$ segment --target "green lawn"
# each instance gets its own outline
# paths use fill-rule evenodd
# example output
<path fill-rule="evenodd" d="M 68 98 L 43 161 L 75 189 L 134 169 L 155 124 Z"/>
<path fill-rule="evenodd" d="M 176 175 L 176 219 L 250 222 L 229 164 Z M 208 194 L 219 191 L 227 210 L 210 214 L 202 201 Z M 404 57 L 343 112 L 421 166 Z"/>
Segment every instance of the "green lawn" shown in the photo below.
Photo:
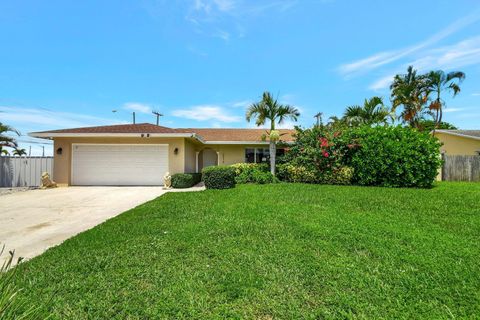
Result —
<path fill-rule="evenodd" d="M 57 319 L 112 318 L 124 319 L 179 318 L 319 319 L 318 318 L 472 318 L 480 316 L 480 184 L 442 183 L 430 190 L 329 186 L 293 184 L 261 185 L 242 185 L 230 190 L 189 193 L 170 193 L 127 212 L 71 239 L 23 265 L 22 278 L 17 281 L 25 290 L 20 294 L 32 304 L 41 305 Z"/>

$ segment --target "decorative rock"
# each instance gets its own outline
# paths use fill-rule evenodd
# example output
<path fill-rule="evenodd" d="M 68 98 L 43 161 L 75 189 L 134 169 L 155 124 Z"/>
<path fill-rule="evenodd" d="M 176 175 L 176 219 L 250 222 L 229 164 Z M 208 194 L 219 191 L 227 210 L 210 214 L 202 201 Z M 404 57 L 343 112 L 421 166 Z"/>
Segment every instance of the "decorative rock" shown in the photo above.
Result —
<path fill-rule="evenodd" d="M 41 188 L 43 189 L 52 188 L 56 188 L 57 186 L 57 184 L 53 181 L 52 181 L 48 172 L 43 172 L 41 178 Z"/>

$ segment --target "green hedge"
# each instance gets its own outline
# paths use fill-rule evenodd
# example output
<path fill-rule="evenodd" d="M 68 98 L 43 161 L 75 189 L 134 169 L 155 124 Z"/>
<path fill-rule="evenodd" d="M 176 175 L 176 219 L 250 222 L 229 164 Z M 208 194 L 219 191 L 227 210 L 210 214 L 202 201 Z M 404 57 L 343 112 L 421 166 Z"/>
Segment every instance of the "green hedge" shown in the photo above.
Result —
<path fill-rule="evenodd" d="M 266 184 L 271 183 L 275 183 L 279 181 L 275 176 L 270 173 L 269 166 L 263 163 L 259 164 L 255 163 L 238 163 L 230 166 L 234 168 L 236 177 L 235 176 L 236 183 L 240 184 L 251 183 Z"/>
<path fill-rule="evenodd" d="M 353 182 L 360 185 L 371 185 L 393 187 L 414 187 L 427 188 L 432 186 L 441 165 L 440 152 L 441 143 L 428 133 L 422 132 L 406 127 L 364 127 L 352 131 L 352 135 L 360 147 L 353 153 L 350 166 L 354 168 Z"/>
<path fill-rule="evenodd" d="M 282 181 L 312 183 L 343 184 L 351 184 L 393 187 L 415 187 L 426 188 L 431 187 L 437 175 L 441 163 L 439 141 L 428 133 L 418 131 L 409 127 L 391 126 L 348 128 L 341 131 L 325 126 L 321 126 L 308 129 L 297 128 L 295 143 L 287 149 L 286 158 L 287 162 L 278 166 L 278 176 Z"/>
<path fill-rule="evenodd" d="M 200 182 L 202 177 L 202 173 L 178 173 L 180 174 L 176 174 L 172 175 L 171 179 L 172 187 L 175 188 L 189 188 L 194 186 Z"/>
<path fill-rule="evenodd" d="M 203 169 L 202 172 L 202 178 L 204 182 L 207 189 L 226 189 L 235 187 L 236 182 L 235 179 L 235 169 L 230 166 L 211 166 Z"/>

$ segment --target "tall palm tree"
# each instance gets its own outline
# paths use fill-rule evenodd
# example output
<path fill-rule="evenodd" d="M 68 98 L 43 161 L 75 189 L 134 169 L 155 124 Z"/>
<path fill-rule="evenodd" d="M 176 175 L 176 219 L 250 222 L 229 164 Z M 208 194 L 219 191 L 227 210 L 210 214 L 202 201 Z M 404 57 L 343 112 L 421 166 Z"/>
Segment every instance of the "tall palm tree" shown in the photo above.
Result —
<path fill-rule="evenodd" d="M 406 74 L 395 76 L 393 82 L 390 87 L 391 91 L 392 106 L 392 110 L 394 113 L 399 106 L 403 106 L 403 110 L 400 114 L 401 119 L 412 127 L 417 127 L 420 120 L 424 117 L 427 112 L 424 107 L 428 99 L 429 90 L 428 87 L 427 77 L 423 75 L 417 75 L 417 71 L 411 66 L 409 66 Z"/>
<path fill-rule="evenodd" d="M 8 133 L 12 133 L 17 135 L 20 136 L 20 132 L 12 127 L 7 125 L 0 122 L 0 145 L 2 152 L 2 153 L 9 152 L 4 149 L 6 147 L 13 148 L 17 148 L 17 143 L 14 137 L 8 135 Z"/>
<path fill-rule="evenodd" d="M 283 123 L 286 119 L 290 119 L 296 122 L 301 113 L 295 107 L 288 105 L 279 103 L 277 99 L 272 96 L 270 92 L 264 92 L 262 96 L 262 100 L 249 106 L 246 112 L 246 119 L 249 123 L 252 118 L 256 118 L 255 123 L 258 127 L 264 125 L 268 120 L 270 121 L 269 144 L 271 173 L 275 176 L 276 152 L 276 142 L 278 141 L 279 137 L 278 131 L 275 130 L 275 125 Z"/>
<path fill-rule="evenodd" d="M 433 130 L 434 131 L 442 121 L 443 114 L 443 110 L 446 105 L 444 101 L 441 97 L 442 92 L 451 92 L 453 97 L 454 97 L 461 91 L 460 87 L 460 83 L 465 79 L 465 73 L 459 71 L 455 71 L 447 73 L 441 70 L 433 71 L 427 74 L 427 81 L 428 89 L 430 93 L 436 95 L 432 101 L 429 106 L 429 110 L 434 113 L 434 118 L 435 126 Z"/>
<path fill-rule="evenodd" d="M 347 107 L 343 117 L 346 121 L 352 125 L 368 125 L 387 124 L 388 120 L 392 118 L 390 110 L 385 106 L 381 97 L 375 96 L 369 99 L 365 99 L 363 106 L 358 105 Z"/>
<path fill-rule="evenodd" d="M 22 148 L 15 148 L 14 152 L 13 150 L 13 155 L 16 156 L 22 156 L 27 154 L 26 150 Z"/>

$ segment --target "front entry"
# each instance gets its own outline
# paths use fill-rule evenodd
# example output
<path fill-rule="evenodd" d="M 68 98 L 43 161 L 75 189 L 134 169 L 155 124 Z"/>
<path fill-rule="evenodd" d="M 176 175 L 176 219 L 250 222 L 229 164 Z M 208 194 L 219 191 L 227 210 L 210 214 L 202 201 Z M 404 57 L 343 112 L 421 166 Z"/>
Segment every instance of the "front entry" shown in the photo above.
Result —
<path fill-rule="evenodd" d="M 203 168 L 210 166 L 214 166 L 218 165 L 218 155 L 216 151 L 208 148 L 201 151 L 199 157 L 199 167 L 200 171 Z"/>

